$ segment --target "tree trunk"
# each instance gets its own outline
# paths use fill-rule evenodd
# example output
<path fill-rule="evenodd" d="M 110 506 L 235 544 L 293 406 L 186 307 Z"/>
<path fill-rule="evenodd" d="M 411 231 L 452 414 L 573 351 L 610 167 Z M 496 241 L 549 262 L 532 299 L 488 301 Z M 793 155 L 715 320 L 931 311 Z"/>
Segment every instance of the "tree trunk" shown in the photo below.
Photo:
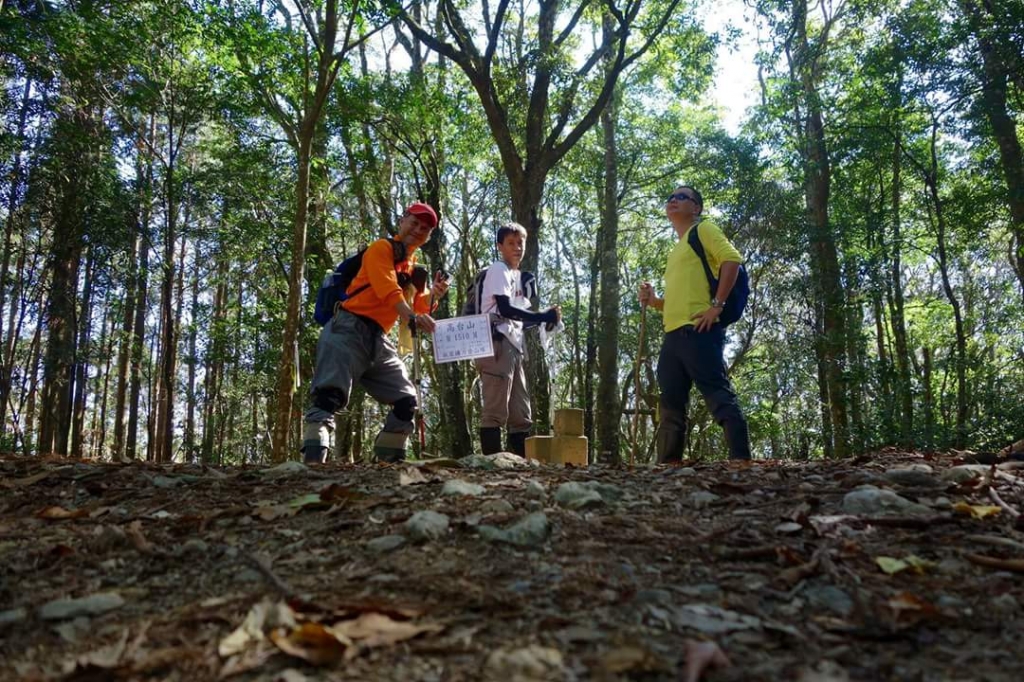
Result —
<path fill-rule="evenodd" d="M 75 304 L 82 247 L 83 221 L 90 161 L 94 155 L 89 141 L 93 123 L 91 114 L 83 108 L 78 108 L 67 118 L 55 125 L 64 127 L 56 135 L 68 134 L 62 143 L 65 172 L 59 183 L 59 197 L 49 264 L 52 274 L 50 294 L 46 309 L 46 325 L 49 333 L 44 358 L 44 382 L 42 391 L 39 448 L 40 453 L 68 454 L 68 438 L 71 425 L 71 400 L 77 324 Z"/>
<path fill-rule="evenodd" d="M 593 444 L 597 443 L 596 430 L 597 416 L 594 409 L 599 404 L 595 398 L 594 376 L 598 373 L 598 333 L 596 329 L 599 306 L 598 297 L 592 294 L 599 290 L 601 278 L 600 263 L 600 253 L 596 248 L 589 262 L 590 290 L 591 294 L 588 298 L 587 337 L 585 353 L 584 374 L 584 433 L 587 437 L 589 443 Z M 604 225 L 602 220 L 597 238 L 599 244 L 603 241 L 603 237 L 600 233 Z"/>
<path fill-rule="evenodd" d="M 24 145 L 26 122 L 30 101 L 30 97 L 33 80 L 26 77 L 18 115 L 13 166 L 10 172 L 10 187 L 7 198 L 7 212 L 4 225 L 2 254 L 0 252 L 0 339 L 3 339 L 3 312 L 7 301 L 6 297 L 16 216 L 18 211 L 23 184 L 22 173 L 22 154 Z M 13 355 L 0 355 L 0 431 L 6 431 L 8 405 L 10 400 L 11 378 L 11 369 L 13 365 Z M 17 303 L 13 296 L 10 301 L 12 316 Z"/>
<path fill-rule="evenodd" d="M 961 305 L 952 287 L 946 239 L 947 231 L 944 208 L 938 189 L 938 158 L 937 154 L 938 136 L 938 122 L 934 121 L 932 126 L 931 149 L 931 169 L 925 179 L 928 188 L 935 219 L 938 258 L 943 289 L 953 310 L 955 330 L 955 369 L 957 385 L 956 410 L 954 432 L 954 446 L 963 449 L 966 443 L 966 428 L 968 405 L 966 373 L 967 369 L 966 334 Z"/>
<path fill-rule="evenodd" d="M 901 444 L 908 449 L 914 447 L 913 422 L 914 409 L 912 376 L 910 369 L 910 354 L 905 316 L 904 294 L 902 280 L 902 250 L 903 244 L 901 210 L 902 164 L 901 136 L 897 127 L 893 153 L 891 213 L 893 229 L 892 238 L 889 243 L 889 252 L 891 296 L 889 303 L 891 322 L 896 349 L 896 361 L 900 402 L 900 428 Z"/>
<path fill-rule="evenodd" d="M 204 463 L 211 464 L 219 460 L 216 456 L 217 435 L 223 416 L 221 386 L 224 374 L 226 321 L 227 317 L 227 283 L 229 276 L 228 258 L 221 246 L 215 257 L 216 266 L 215 287 L 211 315 L 211 336 L 205 358 L 202 457 Z"/>
<path fill-rule="evenodd" d="M 306 228 L 309 194 L 311 146 L 315 123 L 305 123 L 299 134 L 298 163 L 298 178 L 295 191 L 295 215 L 291 239 L 292 255 L 288 276 L 289 280 L 280 358 L 275 391 L 276 405 L 272 422 L 272 461 L 277 462 L 288 460 L 289 452 L 294 449 L 289 447 L 290 427 L 294 396 L 298 377 L 296 364 L 300 300 L 305 267 Z"/>
<path fill-rule="evenodd" d="M 70 455 L 74 458 L 82 458 L 84 452 L 83 437 L 85 414 L 88 391 L 87 377 L 92 345 L 91 339 L 92 333 L 91 317 L 92 313 L 92 296 L 94 272 L 94 252 L 90 248 L 86 257 L 85 276 L 80 309 L 73 378 L 72 425 Z"/>
<path fill-rule="evenodd" d="M 117 320 L 110 305 L 110 291 L 108 290 L 104 303 L 104 318 L 102 323 L 103 335 L 99 345 L 104 348 L 102 378 L 98 377 L 100 401 L 100 406 L 98 419 L 94 420 L 93 433 L 94 456 L 98 459 L 105 459 L 106 431 L 107 425 L 110 381 L 111 375 L 110 369 L 114 356 Z"/>
<path fill-rule="evenodd" d="M 186 397 L 186 419 L 183 437 L 184 445 L 185 461 L 190 462 L 195 461 L 198 455 L 198 449 L 196 441 L 196 420 L 197 402 L 196 379 L 198 358 L 197 357 L 198 317 L 200 312 L 199 301 L 199 284 L 202 273 L 199 262 L 200 255 L 197 248 L 196 259 L 190 293 L 190 323 L 188 331 L 186 364 L 187 368 Z"/>
<path fill-rule="evenodd" d="M 1002 169 L 1007 189 L 1007 201 L 1009 205 L 1014 246 L 1013 265 L 1024 297 L 1024 157 L 1018 135 L 1017 124 L 1008 105 L 1008 81 L 1013 69 L 1001 58 L 999 50 L 989 33 L 993 21 L 1002 21 L 1001 17 L 994 16 L 995 11 L 989 3 L 982 3 L 975 0 L 961 0 L 960 4 L 971 25 L 971 29 L 977 42 L 981 58 L 981 103 L 992 129 L 999 152 Z"/>
<path fill-rule="evenodd" d="M 849 454 L 850 442 L 847 408 L 848 400 L 845 347 L 847 335 L 845 305 L 835 237 L 829 219 L 830 165 L 816 72 L 819 53 L 809 45 L 807 34 L 807 0 L 798 0 L 792 3 L 792 18 L 796 42 L 792 65 L 796 72 L 804 111 L 798 116 L 800 152 L 803 161 L 805 198 L 810 230 L 810 249 L 811 273 L 821 312 L 822 334 L 820 341 L 827 386 L 834 456 L 843 458 Z"/>
<path fill-rule="evenodd" d="M 925 417 L 924 444 L 925 448 L 929 449 L 933 447 L 934 443 L 934 401 L 932 383 L 932 353 L 930 348 L 926 346 L 922 350 L 922 381 L 924 388 L 924 403 L 923 408 Z"/>
<path fill-rule="evenodd" d="M 604 147 L 604 183 L 601 193 L 601 231 L 597 249 L 600 262 L 600 318 L 597 326 L 598 368 L 597 404 L 600 417 L 598 421 L 598 453 L 606 456 L 606 464 L 621 462 L 619 439 L 621 416 L 618 380 L 620 309 L 620 285 L 617 247 L 618 233 L 618 179 L 616 129 L 617 117 L 617 97 L 613 96 L 600 116 Z M 603 20 L 605 32 L 612 30 L 607 12 Z"/>
<path fill-rule="evenodd" d="M 533 171 L 510 185 L 515 220 L 527 229 L 528 235 L 522 269 L 535 273 L 539 285 L 543 284 L 542 274 L 539 270 L 539 239 L 542 223 L 539 213 L 545 176 Z M 550 430 L 550 390 L 548 369 L 543 349 L 536 334 L 527 334 L 526 338 L 527 348 L 525 366 L 531 401 L 535 434 L 547 434 Z M 536 296 L 530 303 L 536 309 L 540 303 L 540 285 Z"/>

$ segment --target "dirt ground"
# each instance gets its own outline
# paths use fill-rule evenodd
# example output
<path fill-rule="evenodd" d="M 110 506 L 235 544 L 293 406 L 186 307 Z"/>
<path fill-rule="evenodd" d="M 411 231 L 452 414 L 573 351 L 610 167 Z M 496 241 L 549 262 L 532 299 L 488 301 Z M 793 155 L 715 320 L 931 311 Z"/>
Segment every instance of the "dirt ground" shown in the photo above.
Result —
<path fill-rule="evenodd" d="M 379 466 L 228 468 L 13 458 L 0 460 L 0 680 L 585 680 L 1016 681 L 1024 679 L 1024 520 L 1024 462 L 982 463 L 968 456 L 886 452 L 849 461 L 714 463 L 636 469 L 531 467 L 506 456 Z"/>

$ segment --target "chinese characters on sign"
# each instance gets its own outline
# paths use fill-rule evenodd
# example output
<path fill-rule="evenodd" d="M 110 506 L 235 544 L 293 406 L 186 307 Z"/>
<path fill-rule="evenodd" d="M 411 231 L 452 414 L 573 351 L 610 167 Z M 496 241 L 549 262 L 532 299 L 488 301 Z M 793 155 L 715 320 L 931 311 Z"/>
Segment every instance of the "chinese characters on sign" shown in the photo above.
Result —
<path fill-rule="evenodd" d="M 433 338 L 434 356 L 436 364 L 481 357 L 490 357 L 494 354 L 489 315 L 480 315 L 459 317 L 437 321 Z"/>

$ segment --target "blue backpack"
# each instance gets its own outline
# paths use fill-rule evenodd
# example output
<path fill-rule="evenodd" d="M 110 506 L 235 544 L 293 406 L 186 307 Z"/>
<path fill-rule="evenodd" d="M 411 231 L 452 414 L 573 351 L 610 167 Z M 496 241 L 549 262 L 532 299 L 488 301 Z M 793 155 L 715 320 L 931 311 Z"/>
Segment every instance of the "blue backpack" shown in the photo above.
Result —
<path fill-rule="evenodd" d="M 745 267 L 741 263 L 736 281 L 726 300 L 724 307 L 719 318 L 719 323 L 726 327 L 740 319 L 747 304 L 750 292 L 749 276 Z M 702 264 L 712 297 L 717 290 L 718 281 L 714 276 L 706 258 L 705 252 L 698 234 L 698 223 L 689 230 L 688 243 L 698 256 Z"/>
<path fill-rule="evenodd" d="M 338 264 L 333 271 L 326 274 L 318 291 L 314 311 L 314 319 L 321 326 L 326 325 L 334 316 L 340 303 L 360 293 L 369 287 L 369 283 L 351 292 L 346 291 L 361 269 L 363 255 L 368 247 L 364 247 Z M 395 265 L 405 259 L 405 248 L 401 243 L 388 239 L 394 253 L 394 259 Z"/>

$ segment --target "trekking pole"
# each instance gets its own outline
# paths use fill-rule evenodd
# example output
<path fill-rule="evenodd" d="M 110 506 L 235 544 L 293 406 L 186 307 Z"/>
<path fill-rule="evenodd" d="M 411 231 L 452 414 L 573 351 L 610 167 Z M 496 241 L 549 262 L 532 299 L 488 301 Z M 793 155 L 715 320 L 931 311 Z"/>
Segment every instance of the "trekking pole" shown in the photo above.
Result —
<path fill-rule="evenodd" d="M 420 360 L 420 345 L 415 323 L 415 314 L 410 321 L 410 325 L 413 347 L 413 378 L 415 389 L 417 406 L 415 415 L 416 427 L 419 435 L 420 453 L 421 458 L 425 450 L 426 439 L 425 438 L 425 424 L 423 415 L 422 396 L 422 380 Z"/>
<path fill-rule="evenodd" d="M 635 407 L 633 419 L 633 439 L 632 448 L 630 454 L 630 467 L 634 466 L 639 453 L 639 420 L 641 405 L 641 393 L 640 370 L 643 355 L 645 331 L 646 327 L 645 315 L 647 304 L 641 304 L 639 341 L 634 373 L 635 389 Z"/>

